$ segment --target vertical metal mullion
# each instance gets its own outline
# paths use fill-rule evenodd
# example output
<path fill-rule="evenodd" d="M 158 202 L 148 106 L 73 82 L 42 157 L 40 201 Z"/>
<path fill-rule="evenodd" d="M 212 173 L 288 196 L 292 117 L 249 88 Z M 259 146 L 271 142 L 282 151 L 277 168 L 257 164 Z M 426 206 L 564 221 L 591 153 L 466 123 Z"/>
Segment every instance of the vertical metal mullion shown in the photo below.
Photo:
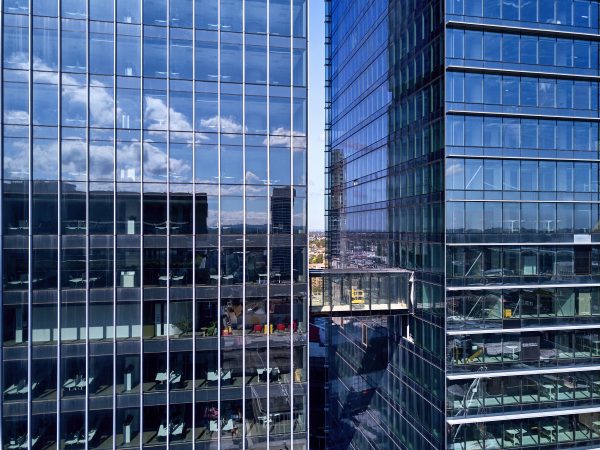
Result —
<path fill-rule="evenodd" d="M 28 363 L 28 376 L 30 379 L 31 369 L 31 355 L 29 347 L 31 341 L 30 337 L 31 333 L 31 304 L 30 291 L 28 288 Z M 0 100 L 4 99 L 3 74 L 2 60 L 4 60 L 3 56 L 3 33 L 0 33 L 0 70 Z M 0 224 L 3 223 L 4 180 L 4 179 L 2 170 L 0 174 Z M 28 148 L 28 165 L 29 169 L 28 180 L 28 205 L 31 201 L 31 152 L 32 146 L 30 140 Z M 3 436 L 3 420 L 1 419 L 3 408 L 3 395 L 0 395 L 0 448 L 4 447 Z M 3 275 L 3 270 L 0 270 L 0 294 L 0 317 L 4 311 L 3 298 L 3 288 L 4 284 Z M 0 267 L 3 267 L 4 245 L 4 241 L 3 226 L 0 227 Z M 31 412 L 28 406 L 32 403 L 28 400 L 27 425 L 27 432 L 29 437 L 31 429 L 30 423 L 31 421 Z M 4 15 L 2 2 L 0 2 L 0 29 L 4 29 Z M 28 262 L 30 268 L 31 266 L 30 229 L 29 225 L 28 236 Z M 4 121 L 0 119 L 0 137 L 4 136 Z M 3 345 L 0 345 L 0 363 L 4 364 Z M 0 156 L 3 162 L 3 144 L 0 141 Z M 0 101 L 0 117 L 3 117 L 3 101 Z M 0 320 L 0 336 L 3 336 L 3 320 Z M 4 382 L 0 378 L 0 388 L 4 391 Z M 28 211 L 28 218 L 30 220 L 31 209 L 29 206 Z M 31 279 L 31 270 L 28 269 L 28 279 Z M 31 139 L 31 133 L 29 130 L 29 136 Z M 32 223 L 28 220 L 28 224 Z"/>
<path fill-rule="evenodd" d="M 0 102 L 0 117 L 4 117 L 4 82 L 3 77 L 4 45 L 3 33 L 0 33 L 0 70 Z M 29 196 L 27 200 L 29 205 L 27 214 L 27 218 L 31 220 L 31 140 L 29 146 L 28 165 L 29 169 L 28 184 L 27 191 Z M 2 214 L 4 203 L 4 176 L 3 171 L 0 174 L 0 223 L 3 223 L 4 218 Z M 31 298 L 30 289 L 27 289 L 28 327 L 26 328 L 31 331 Z M 0 267 L 4 267 L 3 263 L 4 255 L 4 236 L 3 227 L 0 227 L 0 242 L 3 246 L 0 250 Z M 27 232 L 27 241 L 29 246 L 28 259 L 29 268 L 31 266 L 31 226 Z M 0 29 L 4 30 L 4 10 L 0 1 Z M 4 448 L 4 433 L 2 433 L 3 420 L 0 418 L 0 447 Z M 27 434 L 31 436 L 31 426 L 30 421 L 31 412 L 28 408 L 27 413 Z M 30 351 L 28 347 L 27 364 L 27 375 L 31 378 L 31 370 L 29 366 L 31 363 Z M 4 367 L 4 345 L 0 345 L 0 362 Z M 4 121 L 0 119 L 0 137 L 4 136 Z M 0 294 L 0 306 L 2 313 L 4 310 L 4 296 Z M 1 286 L 4 286 L 4 271 L 0 269 L 0 278 Z M 4 409 L 2 395 L 0 395 L 0 417 Z M 0 156 L 4 162 L 4 146 L 0 144 Z M 4 336 L 3 324 L 4 320 L 0 320 L 0 336 Z M 28 269 L 29 280 L 31 280 L 31 269 Z M 28 336 L 29 342 L 31 342 L 30 336 L 31 332 L 29 331 Z M 0 386 L 3 386 L 3 380 L 0 380 Z M 2 287 L 0 292 L 3 293 L 4 288 Z M 31 9 L 31 0 L 28 5 Z M 31 138 L 31 129 L 28 134 Z M 28 400 L 27 404 L 32 404 Z"/>
<path fill-rule="evenodd" d="M 294 361 L 294 258 L 295 245 L 294 234 L 294 178 L 293 176 L 294 164 L 294 82 L 293 72 L 294 66 L 294 29 L 293 24 L 294 4 L 294 0 L 291 0 L 290 15 L 290 120 L 290 184 L 289 188 L 290 202 L 290 243 L 291 247 L 290 256 L 290 322 L 289 326 L 290 350 L 290 375 L 289 386 L 290 420 L 290 447 L 294 448 Z"/>
<path fill-rule="evenodd" d="M 192 3 L 192 234 L 192 318 L 192 418 L 192 428 L 193 432 L 192 439 L 192 450 L 195 450 L 196 410 L 196 382 L 197 378 L 196 367 L 196 340 L 197 320 L 196 316 L 197 312 L 196 297 L 196 195 L 196 181 L 195 177 L 196 169 L 196 138 L 195 134 L 196 110 L 196 50 L 195 46 L 196 32 L 196 3 L 194 0 Z"/>
<path fill-rule="evenodd" d="M 308 218 L 309 203 L 308 199 L 309 183 L 305 178 L 306 191 L 305 198 L 305 205 L 303 225 L 305 225 L 306 234 L 305 241 L 306 254 L 303 263 L 303 270 L 305 271 L 306 297 L 303 301 L 305 324 L 308 333 L 310 325 L 310 289 L 311 289 L 308 265 L 309 261 L 308 251 L 309 247 Z M 305 120 L 306 132 L 304 167 L 304 175 L 307 178 L 308 162 L 308 108 L 309 94 L 306 86 L 309 86 L 309 75 L 308 40 L 310 20 L 308 12 L 310 0 L 306 0 L 304 11 L 301 12 L 305 16 L 303 21 L 306 51 L 305 58 L 306 62 L 306 66 L 304 70 L 306 101 L 306 108 L 302 118 Z M 309 441 L 309 415 L 310 395 L 306 394 L 304 399 L 303 412 L 303 423 L 301 424 L 304 430 L 305 441 L 308 449 Z M 303 362 L 303 368 L 302 381 L 309 387 L 310 344 L 305 343 L 303 353 L 307 352 Z M 325 293 L 325 285 L 323 282 L 323 297 Z"/>
<path fill-rule="evenodd" d="M 221 450 L 221 417 L 222 413 L 221 402 L 221 369 L 222 371 L 221 348 L 222 322 L 220 318 L 221 310 L 221 265 L 222 243 L 221 203 L 221 106 L 221 11 L 221 2 L 219 1 L 217 9 L 217 21 L 218 25 L 217 44 L 217 61 L 218 65 L 217 78 L 218 111 L 217 130 L 218 166 L 217 183 L 218 181 L 218 233 L 217 237 L 218 241 L 218 268 L 217 273 L 218 277 L 217 284 L 217 372 L 218 376 L 217 383 L 217 401 L 218 405 L 217 428 L 217 449 Z"/>
<path fill-rule="evenodd" d="M 61 377 L 62 373 L 61 360 L 61 306 L 61 285 L 62 281 L 61 276 L 62 256 L 61 252 L 62 248 L 61 235 L 61 200 L 62 166 L 61 162 L 62 148 L 62 0 L 58 0 L 58 15 L 57 19 L 58 23 L 58 122 L 57 137 L 58 141 L 57 150 L 58 173 L 57 192 L 57 287 L 57 334 L 56 338 L 57 344 L 57 416 L 56 420 L 57 436 L 57 447 L 60 443 L 61 433 Z"/>
<path fill-rule="evenodd" d="M 170 358 L 170 334 L 171 329 L 170 314 L 170 243 L 171 232 L 170 211 L 170 127 L 170 0 L 166 0 L 166 55 L 167 71 L 166 75 L 167 112 L 166 136 L 167 142 L 167 181 L 166 186 L 167 190 L 166 194 L 167 206 L 166 211 L 167 215 L 166 232 L 166 263 L 167 267 L 166 280 L 166 323 L 167 327 L 166 340 L 166 359 L 167 376 L 166 387 L 166 415 L 167 433 L 166 444 L 168 449 L 170 441 Z"/>
<path fill-rule="evenodd" d="M 139 412 L 140 422 L 140 427 L 139 431 L 140 439 L 139 445 L 141 450 L 143 450 L 144 412 L 144 396 L 143 379 L 144 357 L 144 323 L 143 319 L 144 315 L 144 274 L 143 270 L 144 262 L 144 206 L 143 208 L 144 200 L 144 156 L 144 123 L 143 119 L 144 115 L 144 66 L 143 62 L 144 56 L 144 4 L 144 0 L 136 0 L 140 2 L 140 102 L 140 152 L 139 156 L 140 160 L 140 218 L 139 241 L 139 282 L 140 301 L 139 305 L 140 323 L 140 345 L 139 349 L 140 363 L 140 390 L 139 394 L 140 398 L 140 408 Z"/>
<path fill-rule="evenodd" d="M 271 131 L 270 116 L 270 39 L 271 35 L 270 18 L 270 0 L 267 4 L 267 38 L 266 61 L 266 70 L 267 124 L 267 202 L 267 269 L 266 310 L 267 314 L 266 353 L 266 391 L 267 393 L 266 398 L 267 448 L 270 448 L 270 426 L 271 422 L 270 409 L 270 328 L 271 323 L 270 308 L 271 261 L 271 243 L 272 221 L 272 211 L 271 204 L 272 200 L 271 185 L 270 154 Z"/>
<path fill-rule="evenodd" d="M 27 370 L 28 374 L 27 379 L 28 384 L 27 403 L 27 443 L 30 448 L 31 445 L 31 438 L 33 429 L 32 424 L 32 401 L 31 382 L 33 373 L 32 364 L 32 316 L 33 311 L 32 286 L 33 272 L 32 267 L 33 259 L 32 254 L 33 246 L 32 223 L 32 211 L 33 175 L 32 171 L 33 165 L 33 127 L 32 123 L 33 99 L 33 82 L 32 59 L 33 37 L 33 1 L 29 0 L 28 23 L 29 27 L 28 34 L 29 43 L 28 54 L 29 58 L 28 63 L 29 76 L 28 93 L 29 122 L 28 127 L 28 167 L 29 171 L 28 178 L 28 203 L 29 207 L 28 212 L 28 278 L 27 295 L 28 307 L 27 366 Z M 2 25 L 4 25 L 4 14 L 2 14 Z M 2 126 L 2 136 L 4 136 L 4 126 Z M 4 246 L 0 253 L 4 254 Z M 2 407 L 2 401 L 0 398 L 0 407 Z M 2 409 L 0 409 L 0 416 L 2 416 Z M 4 145 L 0 145 L 3 151 Z M 3 356 L 1 349 L 0 356 Z M 3 192 L 3 185 L 1 189 Z"/>
<path fill-rule="evenodd" d="M 112 357 L 113 365 L 113 379 L 112 408 L 113 412 L 112 419 L 113 450 L 116 450 L 117 420 L 117 396 L 116 392 L 117 380 L 117 332 L 117 274 L 117 241 L 116 237 L 117 233 L 117 156 L 116 148 L 117 144 L 117 77 L 116 73 L 117 57 L 117 0 L 113 0 L 113 209 L 112 213 L 113 219 L 113 230 L 112 241 L 113 259 L 112 264 L 113 274 L 113 284 L 112 288 L 113 298 L 113 316 L 112 320 L 113 324 L 113 353 Z"/>
<path fill-rule="evenodd" d="M 89 171 L 90 133 L 90 26 L 89 9 L 90 0 L 86 0 L 86 99 L 86 130 L 85 134 L 86 138 L 86 181 L 85 185 L 86 189 L 85 195 L 86 199 L 85 224 L 85 253 L 86 257 L 85 268 L 85 280 L 84 284 L 85 290 L 85 387 L 85 425 L 84 423 L 85 449 L 87 450 L 89 446 L 88 440 L 89 426 L 89 396 L 90 388 L 89 384 L 90 374 L 90 356 L 89 333 L 89 250 L 90 246 L 89 223 Z"/>
<path fill-rule="evenodd" d="M 243 235 L 242 244 L 242 324 L 242 398 L 242 418 L 242 446 L 245 447 L 246 437 L 246 378 L 246 303 L 246 265 L 247 261 L 246 246 L 246 166 L 246 72 L 245 68 L 246 64 L 246 0 L 242 4 L 242 134 L 242 149 L 243 183 L 242 187 L 243 202 L 242 209 L 243 215 L 242 222 L 243 226 L 242 231 Z"/>

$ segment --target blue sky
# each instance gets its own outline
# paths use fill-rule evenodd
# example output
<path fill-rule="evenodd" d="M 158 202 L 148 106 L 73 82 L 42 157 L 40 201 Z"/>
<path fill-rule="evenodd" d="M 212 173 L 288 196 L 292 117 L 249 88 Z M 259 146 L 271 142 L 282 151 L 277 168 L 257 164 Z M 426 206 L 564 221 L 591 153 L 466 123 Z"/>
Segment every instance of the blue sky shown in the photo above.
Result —
<path fill-rule="evenodd" d="M 309 231 L 324 230 L 324 122 L 325 118 L 324 111 L 324 6 L 323 0 L 309 0 L 309 19 L 308 42 L 309 67 L 308 138 L 308 216 Z"/>

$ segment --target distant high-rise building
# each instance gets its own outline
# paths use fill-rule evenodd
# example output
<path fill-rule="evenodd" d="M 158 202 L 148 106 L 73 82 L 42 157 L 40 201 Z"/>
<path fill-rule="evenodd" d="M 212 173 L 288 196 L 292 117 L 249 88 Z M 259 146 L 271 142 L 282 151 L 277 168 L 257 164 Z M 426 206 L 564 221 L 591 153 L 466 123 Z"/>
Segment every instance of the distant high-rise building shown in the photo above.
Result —
<path fill-rule="evenodd" d="M 306 233 L 307 3 L 303 0 L 4 0 L 1 5 L 1 197 L 0 445 L 2 449 L 75 449 L 170 448 L 195 449 L 307 449 L 307 237 Z"/>
<path fill-rule="evenodd" d="M 466 0 L 396 1 L 328 0 L 327 5 L 328 137 L 327 141 L 329 265 L 336 270 L 324 298 L 339 309 L 322 329 L 328 346 L 328 449 L 434 449 L 567 448 L 588 449 L 600 447 L 600 286 L 599 92 L 600 68 L 598 57 L 600 30 L 598 2 L 583 0 Z M 373 273 L 397 268 L 411 274 L 410 306 L 405 312 L 366 310 L 366 297 L 389 295 Z"/>

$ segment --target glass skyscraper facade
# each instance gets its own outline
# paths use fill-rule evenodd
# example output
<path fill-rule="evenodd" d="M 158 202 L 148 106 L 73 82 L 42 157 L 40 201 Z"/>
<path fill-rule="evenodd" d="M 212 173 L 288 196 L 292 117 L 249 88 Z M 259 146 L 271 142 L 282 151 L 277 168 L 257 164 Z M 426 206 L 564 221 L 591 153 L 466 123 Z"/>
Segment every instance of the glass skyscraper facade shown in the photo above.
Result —
<path fill-rule="evenodd" d="M 597 448 L 600 441 L 600 349 L 595 345 L 600 339 L 600 257 L 599 172 L 598 37 L 600 33 L 598 3 L 585 1 L 548 1 L 486 2 L 452 1 L 446 5 L 446 96 L 446 304 L 447 398 L 448 446 L 459 449 L 504 447 Z"/>
<path fill-rule="evenodd" d="M 1 347 L 0 446 L 4 449 L 136 448 L 255 449 L 307 449 L 306 110 L 306 0 L 3 0 L 1 7 L 1 115 L 2 119 L 1 222 Z"/>
<path fill-rule="evenodd" d="M 599 90 L 600 72 L 599 57 L 600 23 L 598 2 L 581 0 L 549 0 L 345 1 L 328 1 L 328 136 L 327 143 L 329 264 L 336 268 L 402 268 L 413 272 L 412 307 L 408 314 L 371 315 L 355 314 L 330 320 L 329 354 L 330 418 L 326 428 L 332 448 L 448 449 L 553 448 L 598 448 L 600 444 L 600 335 Z M 350 431 L 345 440 L 336 431 L 343 428 Z"/>

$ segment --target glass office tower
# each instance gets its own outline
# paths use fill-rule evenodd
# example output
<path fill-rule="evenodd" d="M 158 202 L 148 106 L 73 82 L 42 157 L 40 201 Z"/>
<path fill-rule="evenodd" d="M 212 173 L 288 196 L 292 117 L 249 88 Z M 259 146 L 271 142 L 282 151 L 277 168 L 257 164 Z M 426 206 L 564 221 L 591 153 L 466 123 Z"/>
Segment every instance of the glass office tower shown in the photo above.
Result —
<path fill-rule="evenodd" d="M 328 164 L 330 263 L 336 267 L 398 267 L 414 271 L 413 310 L 406 316 L 369 317 L 355 316 L 331 320 L 331 427 L 353 424 L 351 441 L 334 448 L 481 449 L 518 448 L 598 448 L 600 444 L 600 319 L 599 66 L 600 19 L 598 2 L 582 0 L 553 0 L 329 1 L 330 66 Z M 369 364 L 369 348 L 375 348 L 388 365 Z M 353 403 L 356 391 L 369 393 Z M 387 344 L 371 344 L 383 335 Z M 332 446 L 340 442 L 331 430 Z"/>
<path fill-rule="evenodd" d="M 138 448 L 255 449 L 306 448 L 306 348 L 307 314 L 306 261 L 306 0 L 4 0 L 2 6 L 2 60 L 1 307 L 1 445 L 2 449 Z"/>

